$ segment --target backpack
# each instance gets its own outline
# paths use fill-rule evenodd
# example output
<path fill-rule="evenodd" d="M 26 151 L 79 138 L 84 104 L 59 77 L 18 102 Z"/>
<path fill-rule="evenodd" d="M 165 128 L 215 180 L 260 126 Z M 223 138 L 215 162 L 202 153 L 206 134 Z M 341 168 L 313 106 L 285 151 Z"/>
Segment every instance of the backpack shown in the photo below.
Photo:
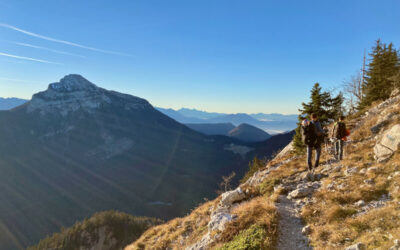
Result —
<path fill-rule="evenodd" d="M 316 143 L 317 137 L 314 124 L 310 122 L 309 124 L 304 126 L 304 125 L 301 126 L 301 130 L 302 140 L 304 144 L 310 146 L 314 146 Z"/>
<path fill-rule="evenodd" d="M 341 139 L 345 137 L 347 133 L 345 124 L 342 122 L 337 122 L 334 127 L 333 136 L 333 137 L 337 139 Z"/>

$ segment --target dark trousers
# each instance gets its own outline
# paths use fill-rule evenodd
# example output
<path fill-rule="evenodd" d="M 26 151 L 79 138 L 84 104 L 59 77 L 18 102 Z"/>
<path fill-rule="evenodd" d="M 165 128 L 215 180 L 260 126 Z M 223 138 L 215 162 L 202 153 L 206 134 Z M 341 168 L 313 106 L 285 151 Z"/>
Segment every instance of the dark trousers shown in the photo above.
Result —
<path fill-rule="evenodd" d="M 314 148 L 316 152 L 314 168 L 316 168 L 318 167 L 321 153 L 321 145 L 311 146 L 307 145 L 307 162 L 309 170 L 311 170 L 313 168 L 312 163 L 312 158 L 313 150 Z"/>
<path fill-rule="evenodd" d="M 342 160 L 343 158 L 343 153 L 344 141 L 339 139 L 335 142 L 335 155 L 338 160 Z"/>

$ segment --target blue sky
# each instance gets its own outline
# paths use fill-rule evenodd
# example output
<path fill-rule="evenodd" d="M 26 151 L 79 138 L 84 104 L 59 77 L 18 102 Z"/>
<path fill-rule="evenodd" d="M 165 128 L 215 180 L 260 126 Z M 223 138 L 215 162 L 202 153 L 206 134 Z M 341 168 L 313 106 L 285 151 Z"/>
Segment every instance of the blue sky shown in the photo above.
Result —
<path fill-rule="evenodd" d="M 326 89 L 339 86 L 362 66 L 363 49 L 369 49 L 379 37 L 385 42 L 393 42 L 396 48 L 400 48 L 400 1 L 341 0 L 337 1 L 304 1 L 208 0 L 194 1 L 183 0 L 101 1 L 52 0 L 30 1 L 0 0 L 0 96 L 30 98 L 33 93 L 46 89 L 48 84 L 57 81 L 65 75 L 71 73 L 78 73 L 102 87 L 142 97 L 150 101 L 155 106 L 176 108 L 185 107 L 229 113 L 245 112 L 249 113 L 264 112 L 297 113 L 300 103 L 307 100 L 312 86 L 317 81 Z"/>

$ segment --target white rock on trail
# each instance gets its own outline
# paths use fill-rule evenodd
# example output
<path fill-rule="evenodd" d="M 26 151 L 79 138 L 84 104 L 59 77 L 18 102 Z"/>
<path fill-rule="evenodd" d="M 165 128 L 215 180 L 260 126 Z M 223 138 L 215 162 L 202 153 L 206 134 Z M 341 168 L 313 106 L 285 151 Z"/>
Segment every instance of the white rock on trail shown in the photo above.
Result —
<path fill-rule="evenodd" d="M 346 250 L 365 250 L 366 248 L 365 244 L 361 243 L 356 243 L 358 244 L 355 244 L 346 248 Z"/>
<path fill-rule="evenodd" d="M 311 229 L 310 225 L 308 225 L 302 228 L 302 233 L 306 235 L 310 234 L 311 233 Z"/>
<path fill-rule="evenodd" d="M 372 167 L 368 169 L 367 172 L 370 173 L 375 173 L 379 170 L 378 169 L 377 167 Z"/>
<path fill-rule="evenodd" d="M 311 182 L 301 183 L 297 185 L 296 189 L 289 193 L 287 197 L 289 199 L 297 199 L 305 197 L 313 193 L 314 191 L 315 190 L 321 187 L 321 183 L 318 181 L 313 181 L 315 182 Z"/>
<path fill-rule="evenodd" d="M 373 178 L 369 178 L 371 179 L 366 179 L 363 181 L 364 183 L 369 185 L 373 185 L 374 183 L 375 182 Z"/>
<path fill-rule="evenodd" d="M 336 166 L 336 167 L 332 169 L 332 172 L 340 172 L 343 167 L 340 165 Z"/>
<path fill-rule="evenodd" d="M 356 167 L 350 168 L 352 167 L 347 167 L 344 173 L 345 173 L 346 176 L 353 175 L 353 174 L 358 172 L 358 168 Z"/>
<path fill-rule="evenodd" d="M 394 246 L 393 246 L 388 250 L 400 250 L 400 240 L 399 239 L 395 239 L 394 242 Z"/>
<path fill-rule="evenodd" d="M 361 200 L 357 201 L 354 205 L 358 206 L 359 207 L 364 206 L 366 204 L 364 200 Z"/>

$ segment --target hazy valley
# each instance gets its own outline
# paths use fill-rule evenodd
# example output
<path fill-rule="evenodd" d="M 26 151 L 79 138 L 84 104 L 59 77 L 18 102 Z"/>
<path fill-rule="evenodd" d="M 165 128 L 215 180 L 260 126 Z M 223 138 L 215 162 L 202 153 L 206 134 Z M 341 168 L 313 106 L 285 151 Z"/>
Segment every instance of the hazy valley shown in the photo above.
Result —
<path fill-rule="evenodd" d="M 213 198 L 223 175 L 227 175 L 234 171 L 239 178 L 246 171 L 249 160 L 257 154 L 261 157 L 268 157 L 290 141 L 291 136 L 270 137 L 271 143 L 265 142 L 258 144 L 250 143 L 226 136 L 208 136 L 190 129 L 156 110 L 144 99 L 100 88 L 78 75 L 68 75 L 58 82 L 50 84 L 47 90 L 34 95 L 30 101 L 11 110 L 0 112 L 0 154 L 1 182 L 4 188 L 0 190 L 0 194 L 6 202 L 0 203 L 1 219 L 6 227 L 0 234 L 0 244 L 2 248 L 17 248 L 35 243 L 41 238 L 75 222 L 100 211 L 115 209 L 140 216 L 144 215 L 165 219 L 183 215 L 205 198 Z M 270 148 L 263 150 L 267 144 Z"/>

